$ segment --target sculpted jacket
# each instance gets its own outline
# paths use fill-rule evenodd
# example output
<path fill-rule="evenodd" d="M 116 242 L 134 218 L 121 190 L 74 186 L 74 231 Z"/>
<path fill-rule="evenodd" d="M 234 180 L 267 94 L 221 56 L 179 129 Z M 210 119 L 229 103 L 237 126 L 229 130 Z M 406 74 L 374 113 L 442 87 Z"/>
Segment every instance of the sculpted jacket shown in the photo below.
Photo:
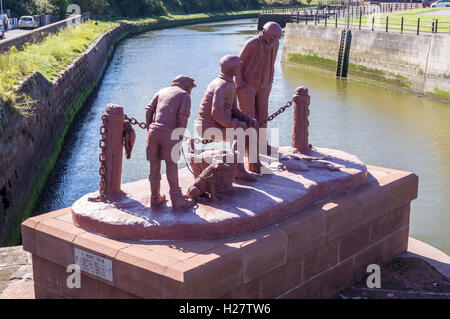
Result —
<path fill-rule="evenodd" d="M 240 57 L 243 64 L 242 67 L 241 74 L 236 77 L 236 83 L 238 89 L 250 83 L 257 87 L 273 82 L 274 70 L 274 64 L 279 46 L 279 42 L 275 40 L 272 44 L 268 45 L 263 38 L 261 31 L 258 35 L 253 37 L 246 42 L 240 54 Z"/>
<path fill-rule="evenodd" d="M 187 119 L 190 115 L 191 101 L 190 96 L 188 93 L 177 86 L 172 86 L 159 90 L 150 102 L 146 107 L 146 123 L 150 129 L 161 128 L 168 130 L 172 130 L 179 127 L 185 127 Z"/>
<path fill-rule="evenodd" d="M 235 83 L 232 78 L 220 73 L 218 77 L 209 84 L 199 108 L 198 120 L 198 124 L 201 124 L 204 128 L 221 126 L 225 128 L 236 128 L 238 122 L 247 120 L 248 116 L 240 111 L 237 106 L 237 99 Z"/>

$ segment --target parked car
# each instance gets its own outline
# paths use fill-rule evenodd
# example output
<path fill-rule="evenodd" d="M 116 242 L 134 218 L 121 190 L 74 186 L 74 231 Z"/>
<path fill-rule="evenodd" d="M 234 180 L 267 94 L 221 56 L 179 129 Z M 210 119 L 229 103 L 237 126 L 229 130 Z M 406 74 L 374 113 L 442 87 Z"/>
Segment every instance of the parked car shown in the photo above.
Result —
<path fill-rule="evenodd" d="M 422 5 L 425 9 L 425 7 L 429 7 L 438 0 L 424 0 L 422 1 Z"/>
<path fill-rule="evenodd" d="M 431 3 L 431 7 L 450 7 L 450 0 L 439 0 L 437 1 L 432 4 Z"/>
<path fill-rule="evenodd" d="M 34 28 L 32 29 L 39 27 L 39 22 L 32 16 L 23 16 L 19 19 L 18 26 L 20 28 Z"/>
<path fill-rule="evenodd" d="M 1 39 L 5 38 L 4 22 L 3 20 L 0 20 L 0 37 Z"/>

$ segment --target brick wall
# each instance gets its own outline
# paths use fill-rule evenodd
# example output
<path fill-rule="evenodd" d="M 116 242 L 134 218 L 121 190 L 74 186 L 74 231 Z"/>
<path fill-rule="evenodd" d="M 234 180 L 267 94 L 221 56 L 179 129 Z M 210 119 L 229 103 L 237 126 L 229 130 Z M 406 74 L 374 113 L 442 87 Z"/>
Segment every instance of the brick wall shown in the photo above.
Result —
<path fill-rule="evenodd" d="M 101 77 L 106 66 L 108 54 L 114 42 L 122 34 L 129 31 L 127 26 L 121 26 L 105 34 L 89 47 L 84 54 L 70 65 L 66 67 L 52 83 L 47 80 L 39 73 L 34 73 L 21 84 L 18 91 L 29 95 L 35 104 L 32 116 L 23 116 L 14 112 L 8 112 L 6 106 L 1 107 L 0 120 L 2 124 L 2 136 L 0 136 L 0 165 L 1 169 L 0 174 L 0 246 L 7 244 L 15 230 L 18 236 L 17 230 L 21 221 L 25 219 L 25 207 L 32 196 L 36 197 L 40 190 L 36 188 L 39 181 L 51 170 L 46 166 L 51 159 L 55 160 L 58 152 L 57 148 L 71 122 L 74 115 L 89 93 L 98 82 Z"/>

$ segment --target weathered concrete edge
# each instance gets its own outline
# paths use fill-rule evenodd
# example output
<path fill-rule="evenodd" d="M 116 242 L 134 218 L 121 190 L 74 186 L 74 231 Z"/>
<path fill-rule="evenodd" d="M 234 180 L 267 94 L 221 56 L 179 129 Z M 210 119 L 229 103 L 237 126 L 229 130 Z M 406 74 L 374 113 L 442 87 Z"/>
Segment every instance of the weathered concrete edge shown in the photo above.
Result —
<path fill-rule="evenodd" d="M 69 70 L 74 66 L 75 62 L 84 56 L 109 34 L 119 28 L 127 28 L 131 30 L 122 32 L 113 42 L 107 56 L 107 60 L 103 62 L 104 64 L 102 72 L 98 75 L 98 80 L 86 85 L 84 90 L 78 94 L 69 108 L 70 118 L 59 138 L 55 146 L 55 150 L 52 155 L 48 157 L 46 162 L 42 163 L 44 173 L 35 173 L 32 179 L 31 187 L 27 194 L 28 199 L 22 202 L 13 204 L 10 210 L 10 216 L 13 216 L 19 212 L 20 219 L 17 224 L 14 230 L 9 233 L 13 235 L 13 240 L 16 241 L 20 239 L 20 223 L 30 216 L 40 195 L 61 151 L 65 136 L 71 125 L 76 115 L 95 90 L 101 83 L 103 75 L 113 55 L 116 46 L 120 41 L 129 36 L 147 31 L 203 23 L 257 17 L 257 14 L 243 14 L 241 15 L 229 15 L 217 16 L 194 19 L 178 20 L 160 23 L 158 22 L 146 23 L 141 25 L 135 24 L 123 24 L 105 33 L 101 36 L 85 50 L 83 54 L 72 62 L 72 64 L 65 70 Z M 53 80 L 52 85 L 57 85 L 58 78 Z M 26 82 L 33 74 L 22 81 Z"/>

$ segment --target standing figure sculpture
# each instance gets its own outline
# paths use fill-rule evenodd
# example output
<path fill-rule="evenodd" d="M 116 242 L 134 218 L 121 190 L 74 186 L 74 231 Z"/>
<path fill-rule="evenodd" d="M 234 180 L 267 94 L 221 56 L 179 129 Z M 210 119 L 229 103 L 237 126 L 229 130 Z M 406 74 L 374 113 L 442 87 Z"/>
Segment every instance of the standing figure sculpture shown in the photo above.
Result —
<path fill-rule="evenodd" d="M 268 117 L 268 102 L 274 77 L 274 66 L 279 46 L 279 40 L 282 35 L 282 28 L 275 22 L 269 22 L 264 25 L 263 29 L 258 35 L 253 37 L 246 42 L 240 54 L 242 62 L 242 72 L 236 78 L 237 92 L 238 96 L 239 108 L 242 112 L 253 117 L 258 121 L 260 128 L 265 128 L 268 126 L 264 122 Z M 261 165 L 258 159 L 256 163 L 249 163 L 249 168 L 251 172 L 260 173 Z M 267 139 L 265 130 L 261 130 L 258 135 L 258 140 L 267 144 Z M 249 151 L 248 145 L 246 151 L 247 155 Z M 259 134 L 265 135 L 260 137 Z"/>
<path fill-rule="evenodd" d="M 257 121 L 252 117 L 241 112 L 238 108 L 237 104 L 236 87 L 233 78 L 239 73 L 241 66 L 241 61 L 238 56 L 228 55 L 223 57 L 220 61 L 221 72 L 218 77 L 210 83 L 205 93 L 199 109 L 198 120 L 196 126 L 197 133 L 202 137 L 208 129 L 218 130 L 219 134 L 214 135 L 213 141 L 224 141 L 233 142 L 234 136 L 227 136 L 227 129 L 234 129 L 241 128 L 244 130 L 251 128 L 258 129 Z M 247 181 L 256 181 L 256 177 L 245 170 L 243 160 L 239 160 L 235 167 L 235 178 Z"/>
<path fill-rule="evenodd" d="M 166 174 L 170 190 L 170 197 L 173 210 L 191 208 L 195 203 L 184 196 L 179 185 L 178 174 L 178 164 L 181 140 L 172 140 L 172 136 L 173 130 L 181 128 L 184 133 L 190 114 L 191 103 L 190 94 L 192 89 L 196 86 L 193 79 L 183 75 L 175 77 L 171 86 L 158 91 L 146 108 L 146 122 L 148 131 L 147 142 L 147 158 L 150 162 L 150 173 L 149 177 L 151 194 L 150 207 L 156 207 L 162 204 L 165 200 L 165 196 L 160 194 L 161 166 L 161 161 L 164 160 L 166 164 Z"/>

